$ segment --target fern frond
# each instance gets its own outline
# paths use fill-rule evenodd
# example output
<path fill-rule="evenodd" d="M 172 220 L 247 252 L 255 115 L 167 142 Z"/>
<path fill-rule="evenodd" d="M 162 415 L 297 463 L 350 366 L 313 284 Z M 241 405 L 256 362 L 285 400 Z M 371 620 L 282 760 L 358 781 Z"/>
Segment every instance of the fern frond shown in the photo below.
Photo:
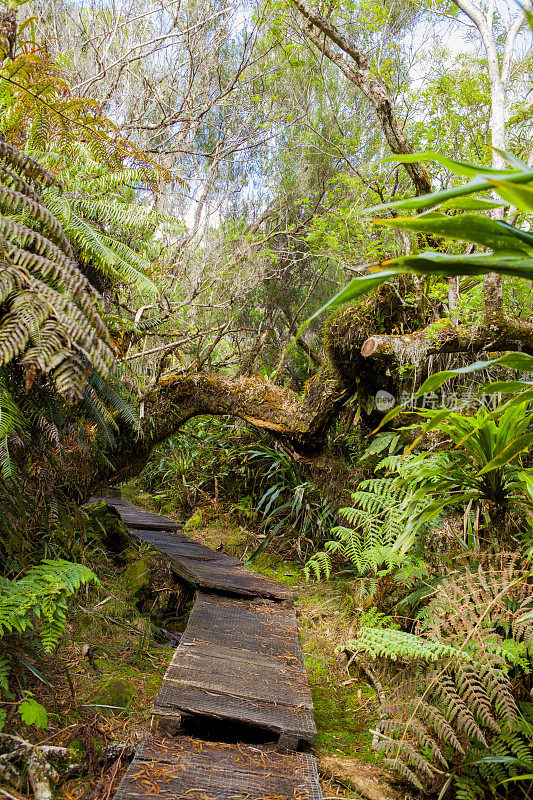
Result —
<path fill-rule="evenodd" d="M 423 791 L 423 785 L 416 775 L 401 759 L 384 758 L 383 763 L 390 767 L 393 771 L 397 771 L 406 781 L 420 791 Z"/>
<path fill-rule="evenodd" d="M 437 641 L 432 641 L 403 631 L 388 629 L 361 627 L 357 639 L 349 643 L 350 648 L 360 652 L 365 652 L 373 658 L 382 657 L 395 661 L 399 659 L 408 660 L 419 659 L 429 662 L 434 662 L 444 657 L 461 659 L 465 657 L 457 648 L 448 646 Z"/>
<path fill-rule="evenodd" d="M 15 631 L 22 633 L 29 627 L 34 627 L 38 618 L 42 624 L 42 640 L 46 651 L 50 652 L 57 644 L 65 626 L 67 605 L 66 600 L 82 585 L 91 582 L 97 582 L 97 578 L 91 570 L 83 565 L 70 563 L 62 559 L 45 560 L 42 564 L 32 567 L 23 578 L 13 582 L 0 594 L 0 636 Z"/>
<path fill-rule="evenodd" d="M 462 697 L 457 691 L 453 681 L 448 675 L 442 675 L 438 680 L 437 684 L 434 688 L 434 694 L 439 699 L 447 719 L 457 727 L 458 731 L 465 733 L 470 737 L 479 741 L 482 745 L 487 746 L 487 742 L 483 733 L 480 727 L 477 723 L 470 709 Z"/>
<path fill-rule="evenodd" d="M 45 168 L 40 163 L 29 156 L 22 153 L 2 139 L 0 139 L 0 158 L 4 163 L 13 167 L 19 174 L 35 184 L 36 183 L 46 186 L 50 186 L 57 185 L 57 182 Z"/>

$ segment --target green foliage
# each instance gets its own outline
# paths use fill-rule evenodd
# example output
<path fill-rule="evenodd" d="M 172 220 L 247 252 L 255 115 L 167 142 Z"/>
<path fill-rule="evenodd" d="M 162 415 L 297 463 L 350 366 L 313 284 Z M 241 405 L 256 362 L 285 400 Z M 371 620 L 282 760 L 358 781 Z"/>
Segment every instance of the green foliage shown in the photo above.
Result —
<path fill-rule="evenodd" d="M 449 215 L 445 211 L 465 210 L 465 198 L 469 199 L 470 207 L 478 210 L 493 207 L 482 200 L 470 200 L 471 195 L 494 191 L 503 199 L 499 205 L 512 205 L 525 214 L 533 211 L 533 169 L 512 154 L 498 151 L 510 165 L 507 170 L 498 170 L 485 166 L 448 158 L 433 151 L 405 156 L 395 156 L 387 160 L 404 163 L 435 161 L 456 175 L 472 178 L 467 184 L 430 194 L 370 207 L 367 211 L 433 209 L 414 217 L 376 220 L 376 225 L 453 238 L 492 248 L 493 253 L 453 254 L 430 251 L 380 262 L 380 266 L 385 267 L 385 271 L 355 278 L 307 321 L 306 325 L 317 316 L 361 297 L 393 277 L 407 273 L 423 275 L 481 275 L 492 272 L 533 280 L 533 237 L 528 231 L 517 228 L 505 222 L 473 214 Z"/>
<path fill-rule="evenodd" d="M 373 596 L 380 581 L 387 576 L 393 574 L 409 583 L 409 571 L 415 575 L 423 567 L 423 563 L 406 555 L 413 543 L 412 538 L 406 546 L 404 532 L 407 519 L 406 513 L 411 497 L 411 487 L 406 479 L 412 457 L 404 461 L 398 456 L 389 456 L 378 463 L 375 470 L 388 469 L 390 474 L 361 481 L 357 490 L 353 495 L 354 507 L 341 509 L 340 513 L 351 526 L 337 526 L 330 531 L 335 538 L 326 542 L 324 551 L 314 554 L 306 564 L 305 571 L 308 578 L 312 572 L 318 579 L 322 573 L 329 577 L 332 569 L 332 555 L 338 555 L 350 562 L 356 574 L 366 579 L 361 582 L 361 590 Z M 390 446 L 390 441 L 387 437 L 385 446 Z"/>
<path fill-rule="evenodd" d="M 66 619 L 66 600 L 81 586 L 98 580 L 93 572 L 83 565 L 71 563 L 62 559 L 52 560 L 47 559 L 41 564 L 30 568 L 24 577 L 15 581 L 6 581 L 0 590 L 0 632 L 2 636 L 13 632 L 24 633 L 27 628 L 35 625 L 35 619 L 41 619 L 41 636 L 45 650 L 49 652 L 56 646 L 63 632 Z"/>
<path fill-rule="evenodd" d="M 26 725 L 34 725 L 38 728 L 48 728 L 48 716 L 45 708 L 32 697 L 27 697 L 18 705 L 18 712 Z"/>
<path fill-rule="evenodd" d="M 44 201 L 61 223 L 69 240 L 74 244 L 83 265 L 97 270 L 115 285 L 122 282 L 141 297 L 159 301 L 167 284 L 164 273 L 165 259 L 161 256 L 169 239 L 183 233 L 183 228 L 175 217 L 147 209 L 136 201 L 136 193 L 148 190 L 157 182 L 157 170 L 147 165 L 134 169 L 125 169 L 122 163 L 120 148 L 116 148 L 114 158 L 104 155 L 90 142 L 68 142 L 62 145 L 51 142 L 41 159 L 61 183 L 64 190 L 60 191 L 53 185 L 44 192 Z"/>
<path fill-rule="evenodd" d="M 46 374 L 51 373 L 58 391 L 69 396 L 82 397 L 88 366 L 106 379 L 114 362 L 114 357 L 109 345 L 109 336 L 97 310 L 98 295 L 73 260 L 73 251 L 60 224 L 42 202 L 36 180 L 52 186 L 53 180 L 37 162 L 20 154 L 4 142 L 0 142 L 0 159 L 3 164 L 0 191 L 0 231 L 3 253 L 3 263 L 0 284 L 0 301 L 2 308 L 0 319 L 0 366 L 5 366 L 18 357 L 28 369 L 37 369 Z"/>
<path fill-rule="evenodd" d="M 280 446 L 271 446 L 264 442 L 259 447 L 255 446 L 250 449 L 248 455 L 250 467 L 256 478 L 254 490 L 262 493 L 255 507 L 255 512 L 262 516 L 262 522 L 270 534 L 264 544 L 275 536 L 287 531 L 296 537 L 296 546 L 300 556 L 303 551 L 321 544 L 325 535 L 329 532 L 333 517 L 327 502 L 310 482 L 303 480 L 296 464 Z"/>
<path fill-rule="evenodd" d="M 10 697 L 9 674 L 25 651 L 26 634 L 31 630 L 36 634 L 45 652 L 49 653 L 56 647 L 65 629 L 68 607 L 67 600 L 82 586 L 98 580 L 92 571 L 84 565 L 71 563 L 62 559 L 52 560 L 47 559 L 41 564 L 30 568 L 23 578 L 12 581 L 2 578 L 0 585 L 0 687 Z M 36 710 L 30 702 L 26 711 L 30 713 Z"/>
<path fill-rule="evenodd" d="M 515 759 L 525 761 L 530 752 L 531 725 L 523 716 L 524 709 L 518 699 L 530 669 L 529 647 L 533 633 L 531 621 L 523 622 L 522 611 L 531 593 L 531 572 L 520 568 L 521 556 L 516 553 L 483 557 L 477 568 L 468 567 L 447 577 L 437 589 L 413 633 L 388 629 L 364 627 L 350 646 L 363 657 L 383 658 L 408 664 L 395 678 L 389 695 L 382 708 L 376 732 L 378 749 L 385 753 L 387 763 L 417 789 L 445 792 L 447 787 L 454 785 L 457 797 L 465 797 L 475 789 L 473 797 L 484 797 L 495 790 L 497 783 L 523 768 Z M 505 770 L 494 768 L 505 763 Z"/>
<path fill-rule="evenodd" d="M 487 532 L 497 541 L 498 534 L 494 528 L 494 521 L 502 522 L 504 514 L 520 511 L 528 517 L 533 509 L 529 486 L 532 473 L 523 464 L 532 441 L 530 399 L 523 393 L 501 404 L 493 412 L 482 408 L 472 416 L 449 410 L 434 411 L 428 410 L 417 412 L 421 418 L 427 420 L 414 444 L 418 443 L 426 433 L 438 427 L 439 432 L 452 443 L 453 449 L 438 453 L 423 452 L 410 461 L 409 474 L 412 492 L 407 512 L 409 519 L 405 532 L 407 542 L 420 525 L 429 523 L 446 508 L 452 507 L 469 510 L 466 520 L 475 518 L 475 535 L 472 544 L 478 547 L 477 532 L 481 526 L 493 529 Z"/>
<path fill-rule="evenodd" d="M 380 657 L 389 659 L 394 661 L 420 659 L 430 662 L 436 661 L 445 656 L 456 657 L 461 655 L 459 650 L 437 641 L 432 641 L 410 633 L 398 630 L 366 627 L 362 626 L 359 631 L 357 639 L 349 642 L 347 646 L 355 651 L 367 654 L 373 659 Z"/>
<path fill-rule="evenodd" d="M 275 537 L 288 533 L 298 551 L 302 554 L 321 544 L 332 523 L 332 517 L 328 504 L 310 482 L 304 481 L 294 461 L 278 446 L 251 435 L 249 430 L 236 425 L 233 420 L 200 418 L 183 427 L 180 434 L 161 447 L 141 475 L 141 484 L 150 491 L 157 493 L 162 503 L 171 497 L 173 503 L 183 507 L 194 506 L 206 496 L 231 503 L 241 513 L 260 522 L 267 531 L 264 546 Z"/>

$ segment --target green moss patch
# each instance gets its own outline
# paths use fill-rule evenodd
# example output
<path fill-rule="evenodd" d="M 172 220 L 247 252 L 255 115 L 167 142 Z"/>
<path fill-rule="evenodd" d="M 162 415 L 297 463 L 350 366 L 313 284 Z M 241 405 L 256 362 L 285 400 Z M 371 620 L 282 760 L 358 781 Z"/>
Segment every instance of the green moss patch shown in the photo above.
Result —
<path fill-rule="evenodd" d="M 338 662 L 331 658 L 321 658 L 306 652 L 305 659 L 314 705 L 314 716 L 318 731 L 318 735 L 315 747 L 320 752 L 359 758 L 368 761 L 375 761 L 371 748 L 372 736 L 368 730 L 372 720 L 372 702 L 375 692 L 364 682 L 352 682 L 343 685 L 348 676 L 339 673 Z"/>
<path fill-rule="evenodd" d="M 102 683 L 97 692 L 95 698 L 95 704 L 101 705 L 104 711 L 107 708 L 114 710 L 119 709 L 125 709 L 129 707 L 132 701 L 137 695 L 137 690 L 134 682 L 123 676 L 117 676 L 107 680 Z"/>

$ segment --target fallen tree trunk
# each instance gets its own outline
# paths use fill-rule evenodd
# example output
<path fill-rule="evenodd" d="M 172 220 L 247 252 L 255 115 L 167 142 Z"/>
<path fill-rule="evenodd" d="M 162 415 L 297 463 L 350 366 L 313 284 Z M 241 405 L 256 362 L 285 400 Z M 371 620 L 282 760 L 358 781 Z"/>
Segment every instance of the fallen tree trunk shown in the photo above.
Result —
<path fill-rule="evenodd" d="M 376 392 L 381 389 L 397 394 L 398 374 L 395 367 L 409 365 L 420 368 L 432 354 L 469 353 L 477 356 L 482 353 L 521 349 L 533 353 L 533 325 L 506 316 L 488 326 L 470 329 L 455 325 L 447 318 L 418 331 L 404 334 L 379 334 L 368 337 L 359 323 L 358 308 L 344 310 L 331 323 L 326 334 L 329 364 L 321 368 L 307 384 L 302 395 L 255 375 L 225 376 L 201 372 L 193 374 L 174 372 L 163 375 L 147 393 L 141 405 L 143 412 L 143 432 L 140 436 L 124 425 L 120 431 L 118 448 L 108 455 L 108 461 L 90 472 L 86 485 L 73 481 L 76 498 L 83 501 L 91 494 L 112 483 L 118 483 L 138 474 L 147 462 L 153 448 L 174 434 L 191 418 L 204 415 L 233 416 L 272 436 L 300 466 L 304 474 L 320 488 L 336 507 L 348 503 L 362 473 L 346 468 L 327 448 L 327 434 L 347 399 L 356 392 L 360 408 L 370 413 Z"/>
<path fill-rule="evenodd" d="M 318 472 L 322 464 L 327 432 L 346 398 L 353 389 L 353 383 L 342 379 L 330 368 L 323 368 L 307 385 L 303 396 L 265 380 L 258 376 L 224 376 L 202 373 L 187 375 L 176 373 L 163 375 L 157 385 L 148 392 L 143 402 L 144 413 L 143 436 L 136 436 L 125 426 L 120 430 L 118 449 L 108 455 L 108 461 L 91 472 L 86 485 L 77 487 L 81 501 L 106 485 L 123 481 L 139 473 L 148 460 L 153 448 L 178 431 L 183 424 L 193 417 L 205 415 L 227 415 L 239 418 L 257 428 L 268 432 L 285 447 L 293 457 L 301 460 L 302 467 L 306 469 L 322 456 L 315 466 Z"/>
<path fill-rule="evenodd" d="M 400 335 L 375 335 L 366 339 L 361 346 L 361 354 L 364 358 L 387 359 L 398 364 L 407 364 L 418 366 L 424 363 L 430 355 L 449 353 L 467 353 L 478 354 L 484 352 L 499 352 L 519 349 L 525 352 L 533 353 L 533 326 L 526 322 L 504 315 L 498 325 L 494 324 L 489 327 L 467 328 L 456 326 L 447 318 L 432 324 L 422 331 Z"/>
<path fill-rule="evenodd" d="M 349 789 L 354 790 L 370 800 L 398 800 L 399 794 L 392 785 L 392 780 L 383 770 L 376 766 L 355 758 L 341 758 L 334 756 L 323 756 L 318 758 L 318 768 L 321 776 Z"/>

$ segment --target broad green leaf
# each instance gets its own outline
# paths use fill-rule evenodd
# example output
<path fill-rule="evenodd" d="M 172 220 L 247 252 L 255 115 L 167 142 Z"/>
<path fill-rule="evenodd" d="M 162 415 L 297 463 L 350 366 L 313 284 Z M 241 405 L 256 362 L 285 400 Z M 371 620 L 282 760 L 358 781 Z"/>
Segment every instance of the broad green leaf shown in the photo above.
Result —
<path fill-rule="evenodd" d="M 487 463 L 477 474 L 480 476 L 489 472 L 510 462 L 518 455 L 525 450 L 528 449 L 533 441 L 533 433 L 529 433 L 521 436 L 511 442 L 496 456 Z"/>
<path fill-rule="evenodd" d="M 428 432 L 439 426 L 452 412 L 450 409 L 443 409 L 432 416 L 427 423 L 425 423 L 422 429 L 422 433 L 412 442 L 405 452 L 406 454 L 412 451 Z"/>
<path fill-rule="evenodd" d="M 520 481 L 523 483 L 525 491 L 531 501 L 533 501 L 533 474 L 525 470 L 519 474 Z"/>
<path fill-rule="evenodd" d="M 508 202 L 501 202 L 472 197 L 460 197 L 443 202 L 440 206 L 441 209 L 472 211 L 488 211 L 508 205 Z"/>
<path fill-rule="evenodd" d="M 508 172 L 503 170 L 460 160 L 451 159 L 437 151 L 423 151 L 415 154 L 396 155 L 390 156 L 384 159 L 384 163 L 395 163 L 393 162 L 408 163 L 425 162 L 432 161 L 436 162 L 458 176 L 469 177 L 473 177 L 482 174 L 508 174 Z"/>
<path fill-rule="evenodd" d="M 314 316 L 321 314 L 325 310 L 332 309 L 358 298 L 376 288 L 387 280 L 396 275 L 396 271 L 381 271 L 369 275 L 354 277 L 348 285 L 324 305 Z"/>
<path fill-rule="evenodd" d="M 522 371 L 533 372 L 533 356 L 519 352 L 511 352 L 491 361 L 495 364 L 500 364 L 509 368 Z"/>
<path fill-rule="evenodd" d="M 373 220 L 373 225 L 411 230 L 423 233 L 428 233 L 448 238 L 472 242 L 497 251 L 518 252 L 532 253 L 533 249 L 533 237 L 501 222 L 485 216 L 466 213 L 458 216 L 451 216 L 444 214 L 411 218 L 400 218 L 381 220 Z"/>
<path fill-rule="evenodd" d="M 520 172 L 494 172 L 490 169 L 483 167 L 479 173 L 464 185 L 441 191 L 389 203 L 376 205 L 365 210 L 369 213 L 391 209 L 423 209 L 438 205 L 453 198 L 466 196 L 478 192 L 490 191 L 494 189 L 493 181 L 498 177 L 508 183 L 516 184 L 533 183 L 533 169 L 524 170 Z M 395 156 L 393 160 L 401 160 L 399 156 Z"/>
<path fill-rule="evenodd" d="M 491 182 L 496 189 L 498 193 L 506 202 L 514 205 L 518 209 L 525 212 L 529 212 L 533 211 L 533 187 L 516 185 L 506 181 L 498 181 L 493 179 Z"/>
<path fill-rule="evenodd" d="M 398 271 L 381 271 L 369 275 L 354 277 L 348 285 L 333 297 L 315 313 L 305 321 L 298 331 L 293 341 L 296 341 L 306 328 L 310 322 L 328 310 L 332 310 L 344 304 L 354 300 L 368 293 L 392 277 L 397 275 Z"/>
<path fill-rule="evenodd" d="M 448 370 L 437 373 L 431 376 L 423 383 L 415 397 L 419 397 L 425 394 L 436 390 L 453 377 L 479 371 L 495 365 L 501 365 L 516 370 L 529 372 L 533 371 L 533 357 L 524 353 L 516 352 L 510 352 L 498 358 L 474 362 L 464 367 L 453 370 Z"/>
<path fill-rule="evenodd" d="M 519 170 L 524 170 L 530 169 L 529 165 L 525 162 L 512 153 L 495 147 L 491 148 L 505 159 L 511 166 Z"/>
<path fill-rule="evenodd" d="M 389 270 L 393 267 L 397 267 L 399 275 L 403 272 L 414 272 L 418 274 L 446 275 L 481 275 L 491 272 L 533 280 L 533 257 L 513 254 L 507 255 L 502 252 L 494 254 L 454 255 L 428 251 L 416 256 L 407 256 L 382 262 L 382 266 Z"/>
<path fill-rule="evenodd" d="M 441 498 L 427 506 L 421 513 L 411 518 L 407 526 L 404 536 L 406 540 L 420 528 L 425 523 L 435 518 L 446 506 L 457 503 L 457 504 L 465 502 L 476 496 L 476 493 L 469 492 L 455 495 L 449 493 L 445 498 Z"/>
<path fill-rule="evenodd" d="M 46 709 L 33 698 L 26 698 L 19 704 L 18 711 L 24 723 L 28 725 L 34 725 L 38 728 L 48 728 L 48 718 Z"/>
<path fill-rule="evenodd" d="M 485 385 L 481 391 L 485 393 L 500 393 L 509 394 L 518 392 L 531 387 L 531 383 L 518 380 L 513 381 L 496 381 Z"/>
<path fill-rule="evenodd" d="M 503 784 L 528 780 L 533 780 L 533 773 L 525 773 L 513 776 L 502 780 L 498 785 Z M 531 769 L 531 764 L 529 763 L 526 765 Z M 522 763 L 524 762 L 519 762 Z"/>

